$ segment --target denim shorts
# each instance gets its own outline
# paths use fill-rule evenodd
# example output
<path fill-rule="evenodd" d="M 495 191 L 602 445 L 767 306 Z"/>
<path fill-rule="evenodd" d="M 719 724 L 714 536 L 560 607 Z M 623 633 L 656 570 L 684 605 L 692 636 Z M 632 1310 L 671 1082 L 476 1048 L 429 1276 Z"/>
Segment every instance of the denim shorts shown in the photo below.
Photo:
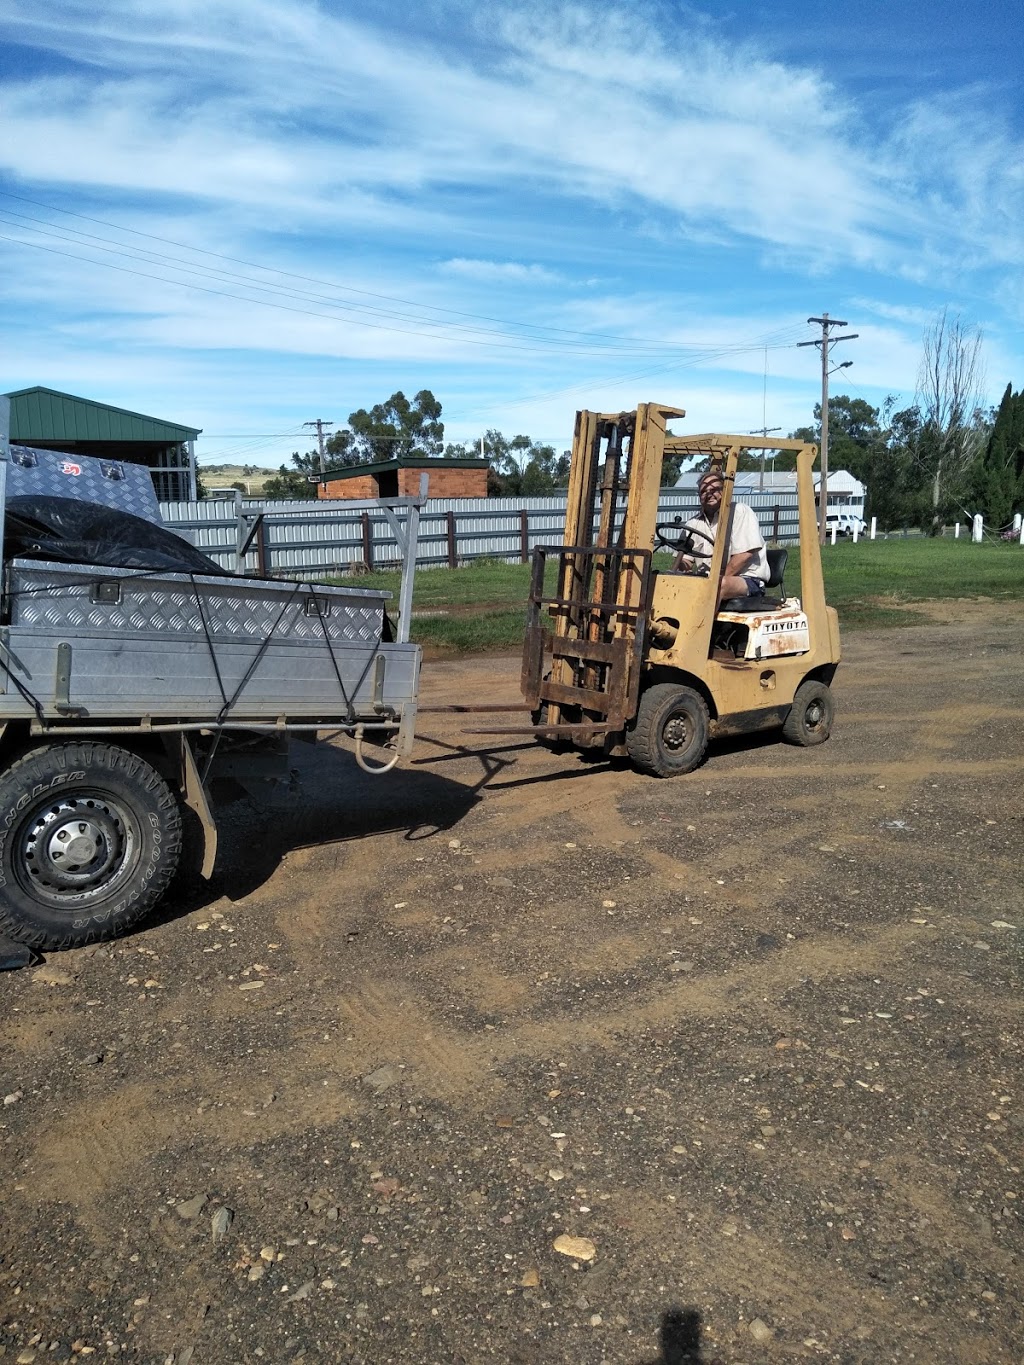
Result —
<path fill-rule="evenodd" d="M 748 588 L 748 597 L 760 596 L 764 594 L 766 585 L 761 579 L 751 576 L 743 576 L 745 582 Z"/>

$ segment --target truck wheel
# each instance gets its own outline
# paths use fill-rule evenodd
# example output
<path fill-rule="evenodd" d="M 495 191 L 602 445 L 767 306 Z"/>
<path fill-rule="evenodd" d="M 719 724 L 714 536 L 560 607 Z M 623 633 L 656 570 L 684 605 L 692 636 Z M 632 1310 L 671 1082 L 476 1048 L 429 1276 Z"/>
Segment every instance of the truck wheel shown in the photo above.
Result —
<path fill-rule="evenodd" d="M 50 950 L 79 946 L 123 934 L 157 902 L 175 873 L 181 848 L 181 819 L 178 803 L 163 778 L 144 760 L 125 749 L 101 743 L 73 742 L 33 750 L 0 775 L 0 931 L 37 949 Z"/>
<path fill-rule="evenodd" d="M 830 688 L 825 684 L 815 681 L 808 681 L 798 686 L 791 709 L 783 725 L 783 737 L 789 743 L 806 747 L 823 743 L 829 738 L 834 716 L 834 701 Z"/>
<path fill-rule="evenodd" d="M 687 773 L 698 767 L 703 760 L 708 746 L 709 716 L 707 705 L 699 693 L 690 688 L 673 684 L 655 684 L 642 694 L 633 726 L 626 733 L 626 746 L 629 756 L 638 768 L 655 776 L 666 777 Z"/>

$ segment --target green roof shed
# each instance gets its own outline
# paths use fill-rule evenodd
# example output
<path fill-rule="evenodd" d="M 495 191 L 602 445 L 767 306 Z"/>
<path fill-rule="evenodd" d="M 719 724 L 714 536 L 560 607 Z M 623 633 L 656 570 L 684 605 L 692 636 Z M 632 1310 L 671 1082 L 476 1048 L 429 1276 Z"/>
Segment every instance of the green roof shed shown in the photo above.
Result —
<path fill-rule="evenodd" d="M 10 439 L 13 443 L 70 453 L 125 460 L 147 465 L 151 471 L 160 500 L 181 500 L 195 498 L 195 475 L 194 442 L 201 430 L 42 387 L 33 387 L 9 393 L 10 405 Z"/>

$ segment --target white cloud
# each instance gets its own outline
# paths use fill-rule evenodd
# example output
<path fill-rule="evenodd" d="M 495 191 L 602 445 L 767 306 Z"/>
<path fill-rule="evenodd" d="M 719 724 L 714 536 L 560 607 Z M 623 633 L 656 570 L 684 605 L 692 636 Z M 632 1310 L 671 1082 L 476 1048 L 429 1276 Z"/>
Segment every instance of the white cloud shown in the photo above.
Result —
<path fill-rule="evenodd" d="M 685 20 L 669 42 L 642 11 L 629 18 L 600 7 L 520 10 L 499 24 L 497 60 L 475 71 L 448 52 L 290 0 L 215 4 L 136 4 L 139 23 L 123 25 L 123 5 L 101 0 L 94 6 L 67 5 L 64 23 L 25 18 L 8 28 L 96 66 L 103 77 L 25 80 L 9 96 L 3 164 L 22 178 L 182 193 L 330 221 L 353 193 L 400 220 L 406 209 L 391 197 L 459 184 L 515 184 L 618 206 L 632 202 L 702 233 L 707 227 L 829 258 L 845 257 L 891 269 L 910 238 L 931 226 L 933 241 L 957 240 L 957 222 L 927 223 L 927 202 L 899 192 L 918 164 L 931 165 L 936 113 L 916 105 L 887 145 L 873 148 L 846 100 L 812 71 L 783 68 L 748 51 L 728 49 Z M 993 189 L 992 176 L 977 168 L 997 164 L 1004 140 L 975 127 L 954 142 L 971 150 L 955 180 L 964 201 L 979 200 Z"/>
<path fill-rule="evenodd" d="M 539 265 L 464 258 L 453 258 L 440 263 L 439 268 L 444 273 L 486 283 L 518 283 L 543 284 L 559 282 L 561 278 L 557 273 Z"/>
<path fill-rule="evenodd" d="M 701 426 L 760 426 L 764 359 L 754 342 L 828 306 L 860 332 L 850 377 L 874 403 L 889 390 L 913 391 L 922 326 L 952 293 L 992 312 L 1005 340 L 989 373 L 1013 375 L 1012 323 L 1024 310 L 1016 268 L 1023 253 L 1024 161 L 1019 140 L 978 93 L 893 108 L 880 134 L 851 96 L 817 70 L 771 61 L 749 46 L 729 45 L 692 10 L 647 3 L 473 5 L 455 0 L 404 16 L 386 7 L 306 0 L 7 0 L 0 41 L 32 43 L 38 56 L 5 88 L 0 166 L 13 190 L 184 244 L 181 249 L 55 215 L 42 216 L 149 252 L 148 262 L 37 236 L 38 245 L 137 271 L 134 275 L 1 242 L 0 297 L 35 340 L 13 360 L 62 387 L 125 383 L 127 406 L 189 409 L 194 395 L 207 425 L 247 429 L 252 423 L 217 418 L 218 404 L 267 413 L 261 429 L 299 418 L 321 393 L 348 395 L 335 413 L 403 387 L 433 387 L 467 437 L 494 420 L 555 440 L 576 406 L 631 405 L 639 394 L 684 399 L 701 343 Z M 769 353 L 770 425 L 804 422 L 816 397 L 815 352 L 791 348 Z M 209 271 L 259 278 L 278 308 L 243 299 L 253 286 Z M 495 346 L 493 315 L 513 317 L 517 342 Z M 178 278 L 158 256 L 179 255 L 195 273 Z M 609 355 L 614 336 L 636 338 L 632 354 Z M 0 222 L 0 235 L 30 237 L 33 228 Z M 41 213 L 0 196 L 0 212 Z M 253 270 L 242 261 L 260 261 L 290 275 Z"/>

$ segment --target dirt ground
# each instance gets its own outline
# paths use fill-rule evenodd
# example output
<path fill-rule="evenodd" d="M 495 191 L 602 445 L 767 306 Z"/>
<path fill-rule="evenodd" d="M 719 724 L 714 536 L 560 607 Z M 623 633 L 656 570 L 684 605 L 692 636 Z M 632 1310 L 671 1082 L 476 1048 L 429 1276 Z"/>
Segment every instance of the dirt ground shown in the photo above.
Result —
<path fill-rule="evenodd" d="M 52 956 L 44 965 L 0 977 L 0 1193 L 0 1357 L 12 1362 L 108 1358 L 179 1365 L 305 1362 L 609 1362 L 636 1365 L 778 1361 L 1015 1363 L 1024 1359 L 1022 1283 L 1022 1045 L 1024 606 L 960 602 L 937 608 L 932 625 L 848 637 L 832 741 L 804 751 L 767 738 L 716 744 L 700 772 L 669 782 L 547 751 L 528 738 L 467 736 L 467 719 L 424 716 L 415 760 L 387 778 L 366 778 L 341 747 L 305 751 L 300 800 L 283 811 L 239 803 L 225 813 L 221 867 L 213 887 L 173 899 L 162 917 L 119 944 Z M 427 664 L 424 701 L 494 701 L 517 696 L 516 660 Z"/>

